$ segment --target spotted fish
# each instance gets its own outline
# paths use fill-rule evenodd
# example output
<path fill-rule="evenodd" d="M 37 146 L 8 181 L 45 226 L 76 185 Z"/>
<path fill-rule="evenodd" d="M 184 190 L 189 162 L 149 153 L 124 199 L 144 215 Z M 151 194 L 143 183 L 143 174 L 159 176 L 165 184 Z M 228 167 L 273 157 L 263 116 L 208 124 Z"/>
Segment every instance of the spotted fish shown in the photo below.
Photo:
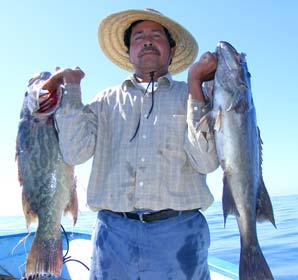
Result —
<path fill-rule="evenodd" d="M 22 203 L 28 231 L 32 222 L 38 219 L 38 227 L 27 258 L 26 265 L 26 276 L 35 275 L 49 274 L 57 277 L 61 275 L 63 261 L 61 232 L 60 227 L 61 219 L 63 212 L 71 212 L 75 225 L 78 213 L 78 203 L 76 189 L 76 182 L 74 174 L 74 167 L 69 165 L 64 162 L 59 150 L 58 137 L 55 126 L 54 113 L 59 103 L 60 92 L 51 93 L 41 90 L 43 81 L 49 78 L 51 74 L 48 72 L 42 72 L 31 79 L 28 84 L 21 111 L 17 135 L 16 152 L 16 157 L 18 165 L 18 171 L 20 184 L 22 188 Z"/>

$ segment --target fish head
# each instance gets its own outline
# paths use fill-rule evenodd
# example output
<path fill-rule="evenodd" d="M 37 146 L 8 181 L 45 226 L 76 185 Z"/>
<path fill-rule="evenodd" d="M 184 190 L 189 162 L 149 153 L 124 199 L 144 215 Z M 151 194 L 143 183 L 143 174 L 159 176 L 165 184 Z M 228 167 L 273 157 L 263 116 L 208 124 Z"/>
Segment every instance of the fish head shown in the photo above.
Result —
<path fill-rule="evenodd" d="M 216 51 L 218 58 L 218 70 L 219 68 L 222 76 L 223 74 L 225 79 L 221 78 L 221 80 L 225 80 L 225 82 L 235 82 L 239 84 L 247 84 L 247 78 L 251 78 L 247 68 L 246 57 L 245 53 L 238 53 L 236 49 L 229 43 L 224 41 L 221 41 L 217 44 Z M 237 85 L 233 85 L 234 88 Z"/>
<path fill-rule="evenodd" d="M 216 50 L 217 55 L 221 58 L 220 61 L 225 64 L 223 65 L 226 67 L 230 70 L 237 70 L 240 62 L 240 56 L 236 49 L 229 43 L 224 41 L 220 41 L 217 45 Z"/>
<path fill-rule="evenodd" d="M 246 59 L 246 55 L 243 53 L 238 53 L 236 49 L 229 43 L 224 41 L 220 41 L 217 45 L 216 50 L 218 61 L 217 69 L 215 75 L 215 80 L 220 87 L 225 90 L 226 94 L 229 94 L 234 100 L 233 102 L 242 100 L 246 100 L 247 103 L 252 103 L 251 96 L 250 74 L 247 67 Z"/>
<path fill-rule="evenodd" d="M 34 84 L 36 85 L 50 78 L 51 74 L 50 72 L 46 71 L 42 72 L 39 72 L 33 75 L 33 77 L 28 81 L 28 85 L 27 86 L 29 87 L 33 85 Z"/>
<path fill-rule="evenodd" d="M 60 102 L 61 96 L 61 91 L 62 90 L 58 89 L 54 92 L 50 92 L 43 89 L 44 82 L 50 78 L 51 73 L 46 71 L 45 72 L 41 72 L 34 75 L 28 82 L 27 89 L 25 93 L 25 98 L 22 111 L 26 111 L 33 115 L 41 117 L 42 116 L 48 116 L 53 114 L 56 110 Z"/>

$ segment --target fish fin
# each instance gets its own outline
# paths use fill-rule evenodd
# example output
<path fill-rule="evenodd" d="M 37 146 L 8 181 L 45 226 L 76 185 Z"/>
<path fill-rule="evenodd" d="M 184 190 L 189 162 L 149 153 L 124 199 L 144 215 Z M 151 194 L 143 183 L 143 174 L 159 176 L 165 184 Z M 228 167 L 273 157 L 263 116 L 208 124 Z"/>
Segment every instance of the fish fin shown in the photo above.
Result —
<path fill-rule="evenodd" d="M 222 113 L 221 109 L 219 110 L 218 110 L 214 125 L 214 130 L 219 131 L 221 127 Z"/>
<path fill-rule="evenodd" d="M 38 217 L 36 212 L 32 209 L 30 204 L 27 198 L 26 197 L 24 190 L 22 192 L 22 202 L 23 210 L 26 222 L 26 226 L 29 232 L 30 225 L 33 223 L 39 222 L 38 221 Z"/>
<path fill-rule="evenodd" d="M 246 98 L 248 88 L 245 84 L 241 84 L 240 88 L 234 94 L 230 105 L 226 110 L 226 111 L 230 111 L 234 110 L 239 113 L 242 113 L 248 110 L 249 108 L 249 106 L 247 100 L 247 96 Z"/>
<path fill-rule="evenodd" d="M 276 228 L 275 220 L 273 210 L 272 204 L 267 190 L 264 183 L 262 176 L 260 180 L 260 181 L 258 197 L 257 196 L 256 210 L 257 222 L 262 222 L 268 220 L 272 223 L 275 228 Z"/>
<path fill-rule="evenodd" d="M 228 215 L 231 214 L 237 216 L 239 216 L 239 213 L 236 206 L 233 196 L 231 192 L 231 188 L 228 182 L 228 176 L 226 171 L 224 171 L 223 180 L 223 193 L 222 200 L 224 220 L 224 227 L 226 224 L 226 220 Z"/>
<path fill-rule="evenodd" d="M 257 128 L 258 135 L 259 141 L 259 165 L 260 171 L 259 169 L 260 177 L 260 181 L 258 190 L 258 194 L 256 204 L 256 210 L 257 220 L 258 222 L 262 222 L 268 220 L 273 224 L 276 229 L 276 226 L 275 221 L 272 204 L 267 190 L 264 183 L 262 173 L 262 145 L 263 143 L 260 134 L 260 130 L 258 126 Z"/>
<path fill-rule="evenodd" d="M 75 177 L 74 179 L 72 192 L 71 193 L 70 200 L 66 207 L 63 214 L 70 213 L 73 218 L 73 225 L 75 225 L 77 221 L 78 213 L 78 205 L 77 188 L 77 178 Z"/>
<path fill-rule="evenodd" d="M 263 146 L 262 148 L 263 142 L 260 134 L 260 130 L 258 126 L 257 128 L 257 132 L 259 145 L 259 158 L 260 174 L 262 174 L 262 166 L 263 158 L 262 160 L 263 155 L 262 150 L 263 152 Z"/>
<path fill-rule="evenodd" d="M 61 274 L 63 262 L 61 233 L 59 230 L 59 234 L 53 238 L 47 239 L 41 238 L 37 230 L 37 233 L 34 238 L 27 258 L 26 265 L 26 278 L 30 275 L 34 275 L 38 273 L 54 275 L 54 276 L 59 277 Z"/>
<path fill-rule="evenodd" d="M 269 280 L 274 279 L 272 274 L 263 254 L 259 245 L 259 244 L 253 245 L 255 246 L 249 245 L 245 245 L 242 239 L 241 240 L 241 250 L 240 254 L 239 275 L 239 279 L 246 279 L 255 280 L 264 279 Z"/>
<path fill-rule="evenodd" d="M 211 111 L 202 116 L 199 122 L 197 127 L 197 131 L 199 131 L 199 133 L 204 132 L 212 132 L 214 129 L 215 123 L 215 119 L 213 115 L 213 111 Z"/>
<path fill-rule="evenodd" d="M 210 105 L 212 109 L 213 104 L 214 88 L 214 80 L 209 80 L 204 82 L 202 87 L 205 100 L 205 102 L 210 104 Z"/>

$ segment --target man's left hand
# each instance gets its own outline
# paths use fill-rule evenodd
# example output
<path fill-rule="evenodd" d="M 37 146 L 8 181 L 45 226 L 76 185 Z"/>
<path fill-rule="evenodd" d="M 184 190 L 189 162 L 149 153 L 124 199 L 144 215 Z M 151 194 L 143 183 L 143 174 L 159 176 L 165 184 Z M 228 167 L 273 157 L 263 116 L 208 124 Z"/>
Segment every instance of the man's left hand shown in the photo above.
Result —
<path fill-rule="evenodd" d="M 207 52 L 201 56 L 201 57 L 198 62 L 194 63 L 190 68 L 188 74 L 188 80 L 195 80 L 201 83 L 205 81 L 212 80 L 214 77 L 217 65 L 217 57 L 215 53 Z"/>

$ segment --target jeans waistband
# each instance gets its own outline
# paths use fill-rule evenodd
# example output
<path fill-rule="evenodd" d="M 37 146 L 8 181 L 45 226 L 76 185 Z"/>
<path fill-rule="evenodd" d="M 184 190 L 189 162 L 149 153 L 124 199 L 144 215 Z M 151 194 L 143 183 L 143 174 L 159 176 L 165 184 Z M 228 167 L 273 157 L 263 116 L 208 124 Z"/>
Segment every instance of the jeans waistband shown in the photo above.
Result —
<path fill-rule="evenodd" d="M 166 209 L 164 210 L 163 210 L 146 214 L 141 214 L 130 212 L 112 212 L 114 213 L 130 219 L 138 220 L 142 222 L 152 222 L 166 219 L 180 215 L 187 214 L 185 213 L 190 213 L 199 211 L 199 209 L 184 210 L 180 211 L 170 209 Z"/>

